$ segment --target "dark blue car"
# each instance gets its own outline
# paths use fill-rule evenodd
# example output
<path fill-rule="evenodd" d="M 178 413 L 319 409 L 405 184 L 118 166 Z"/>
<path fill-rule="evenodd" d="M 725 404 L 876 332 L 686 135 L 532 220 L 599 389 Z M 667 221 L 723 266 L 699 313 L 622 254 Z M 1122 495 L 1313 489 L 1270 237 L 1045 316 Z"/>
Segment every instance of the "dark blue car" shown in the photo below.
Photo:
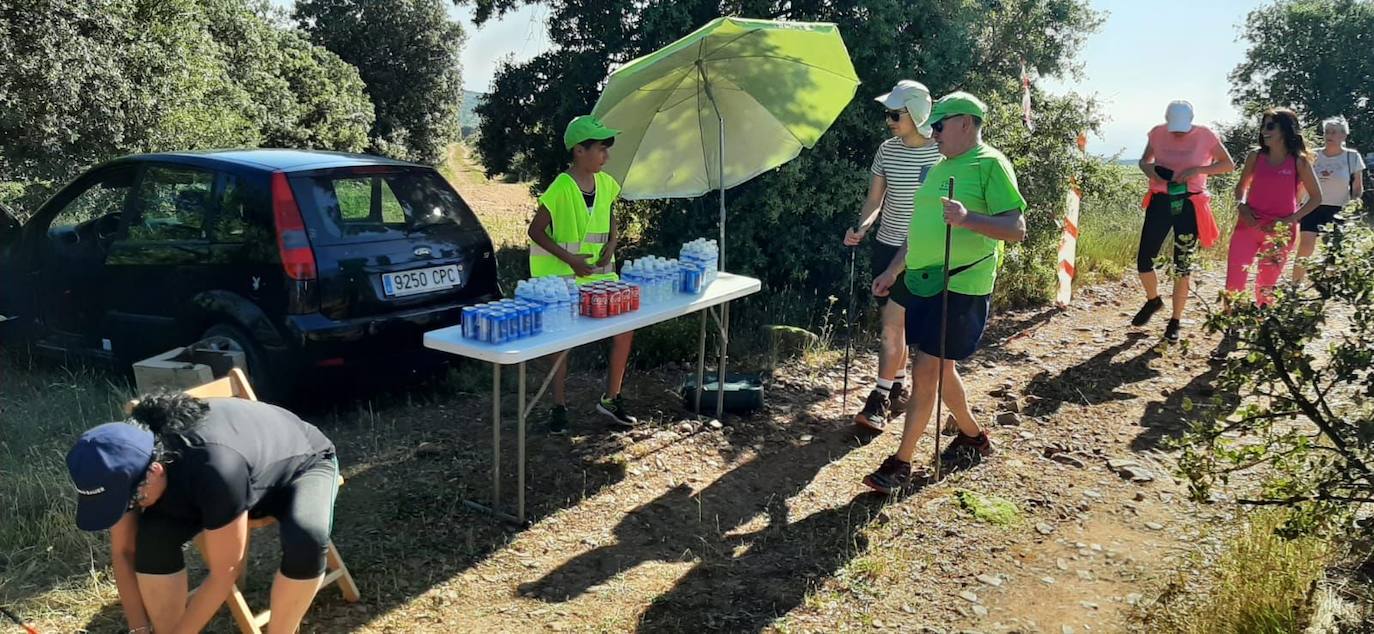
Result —
<path fill-rule="evenodd" d="M 285 398 L 297 379 L 317 368 L 372 362 L 383 372 L 422 349 L 422 332 L 458 323 L 462 306 L 497 298 L 496 265 L 490 238 L 461 196 L 433 168 L 367 155 L 288 150 L 235 150 L 149 154 L 124 157 L 95 167 L 48 200 L 22 227 L 12 217 L 0 218 L 0 335 L 28 341 L 43 350 L 108 359 L 123 365 L 209 336 L 245 352 L 254 384 L 268 397 Z"/>

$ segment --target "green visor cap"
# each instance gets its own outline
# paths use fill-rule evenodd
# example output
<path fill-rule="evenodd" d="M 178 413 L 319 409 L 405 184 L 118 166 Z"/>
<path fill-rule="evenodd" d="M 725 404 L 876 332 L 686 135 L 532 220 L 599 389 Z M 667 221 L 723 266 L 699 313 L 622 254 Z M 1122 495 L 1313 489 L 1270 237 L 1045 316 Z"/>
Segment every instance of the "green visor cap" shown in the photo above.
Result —
<path fill-rule="evenodd" d="M 577 144 L 590 140 L 605 140 L 613 138 L 620 134 L 620 130 L 608 128 L 596 117 L 589 115 L 583 115 L 575 118 L 568 124 L 564 134 L 564 141 L 566 149 L 571 149 Z"/>
<path fill-rule="evenodd" d="M 976 97 L 966 92 L 958 91 L 946 95 L 935 102 L 927 123 L 932 124 L 948 117 L 960 115 L 971 115 L 982 119 L 986 119 L 986 104 Z"/>

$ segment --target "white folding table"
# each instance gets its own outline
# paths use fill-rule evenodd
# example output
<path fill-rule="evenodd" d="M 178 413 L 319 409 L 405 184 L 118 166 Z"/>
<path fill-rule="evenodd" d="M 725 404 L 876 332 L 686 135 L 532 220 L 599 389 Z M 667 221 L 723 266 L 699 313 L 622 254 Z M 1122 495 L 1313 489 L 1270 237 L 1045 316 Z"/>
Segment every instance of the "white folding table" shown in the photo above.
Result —
<path fill-rule="evenodd" d="M 600 319 L 581 317 L 569 330 L 519 339 L 502 344 L 490 344 L 462 338 L 461 325 L 426 332 L 423 343 L 427 348 L 493 363 L 492 428 L 493 435 L 492 502 L 490 507 L 468 500 L 463 501 L 469 507 L 521 525 L 525 525 L 525 437 L 527 418 L 572 348 L 665 321 L 694 312 L 701 312 L 697 367 L 695 411 L 700 412 L 701 394 L 704 390 L 705 346 L 708 313 L 716 321 L 720 337 L 716 414 L 720 418 L 723 409 L 729 318 L 728 302 L 758 292 L 762 283 L 757 279 L 722 272 L 700 295 L 675 294 L 669 299 L 620 316 Z M 501 366 L 518 365 L 517 490 L 516 514 L 512 516 L 500 510 L 501 402 Z M 527 405 L 526 400 L 526 362 L 552 354 L 558 355 L 539 389 Z"/>

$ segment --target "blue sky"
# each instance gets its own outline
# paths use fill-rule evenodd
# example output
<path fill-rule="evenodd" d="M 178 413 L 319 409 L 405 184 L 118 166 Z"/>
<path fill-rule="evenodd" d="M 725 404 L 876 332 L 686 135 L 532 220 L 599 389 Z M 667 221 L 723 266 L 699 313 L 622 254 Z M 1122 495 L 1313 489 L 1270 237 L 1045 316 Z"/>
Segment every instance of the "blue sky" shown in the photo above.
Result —
<path fill-rule="evenodd" d="M 1238 115 L 1230 101 L 1227 75 L 1242 60 L 1246 45 L 1237 38 L 1245 14 L 1265 3 L 1258 0 L 1092 0 L 1093 7 L 1108 12 L 1106 22 L 1089 37 L 1078 58 L 1084 65 L 1082 80 L 1043 78 L 1040 85 L 1056 94 L 1072 90 L 1099 97 L 1109 118 L 1100 135 L 1089 139 L 1089 152 L 1107 156 L 1122 150 L 1127 158 L 1140 155 L 1148 128 L 1162 121 L 1165 105 L 1173 98 L 1186 98 L 1194 103 L 1199 124 L 1234 120 Z M 542 6 L 526 6 L 477 30 L 471 22 L 472 7 L 451 7 L 450 14 L 463 22 L 469 37 L 462 59 L 465 88 L 486 93 L 500 59 L 526 60 L 550 48 L 544 25 L 548 10 Z M 277 5 L 289 5 L 291 0 L 273 0 Z M 860 87 L 871 92 L 879 88 Z"/>

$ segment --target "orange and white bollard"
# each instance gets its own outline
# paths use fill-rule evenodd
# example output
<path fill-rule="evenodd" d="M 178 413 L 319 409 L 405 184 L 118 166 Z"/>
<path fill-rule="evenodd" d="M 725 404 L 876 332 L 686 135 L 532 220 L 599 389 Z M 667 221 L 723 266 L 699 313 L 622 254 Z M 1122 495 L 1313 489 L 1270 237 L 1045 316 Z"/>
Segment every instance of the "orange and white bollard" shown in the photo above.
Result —
<path fill-rule="evenodd" d="M 1081 205 L 1082 194 L 1077 182 L 1072 182 L 1067 196 L 1062 236 L 1058 252 L 1058 264 L 1057 268 L 1058 286 L 1056 297 L 1056 305 L 1062 308 L 1068 306 L 1072 297 L 1072 283 L 1075 276 L 1075 265 L 1076 245 L 1079 234 L 1079 213 Z M 1080 133 L 1077 139 L 1077 146 L 1080 152 L 1084 152 L 1086 148 L 1086 135 Z"/>

